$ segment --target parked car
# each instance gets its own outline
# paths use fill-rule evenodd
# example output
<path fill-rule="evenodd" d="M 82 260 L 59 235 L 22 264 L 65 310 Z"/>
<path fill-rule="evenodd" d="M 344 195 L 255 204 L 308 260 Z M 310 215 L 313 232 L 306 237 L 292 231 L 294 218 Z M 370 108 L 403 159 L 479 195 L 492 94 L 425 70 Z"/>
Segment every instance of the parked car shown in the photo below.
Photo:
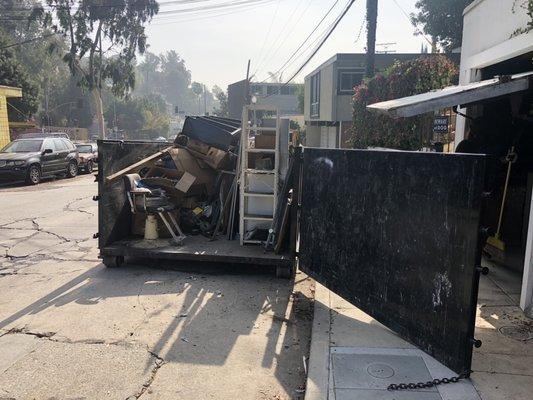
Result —
<path fill-rule="evenodd" d="M 98 159 L 98 151 L 96 143 L 75 143 L 78 150 L 78 169 L 86 172 L 87 173 L 91 173 L 97 165 Z"/>
<path fill-rule="evenodd" d="M 38 132 L 36 133 L 31 133 L 23 134 L 23 135 L 19 137 L 19 139 L 40 138 L 61 138 L 70 139 L 68 134 L 63 132 Z"/>
<path fill-rule="evenodd" d="M 21 139 L 16 140 L 10 143 L 0 151 L 0 181 L 6 182 L 25 181 L 29 184 L 36 185 L 45 177 L 59 176 L 74 177 L 78 174 L 78 151 L 75 145 L 67 138 L 43 138 Z"/>

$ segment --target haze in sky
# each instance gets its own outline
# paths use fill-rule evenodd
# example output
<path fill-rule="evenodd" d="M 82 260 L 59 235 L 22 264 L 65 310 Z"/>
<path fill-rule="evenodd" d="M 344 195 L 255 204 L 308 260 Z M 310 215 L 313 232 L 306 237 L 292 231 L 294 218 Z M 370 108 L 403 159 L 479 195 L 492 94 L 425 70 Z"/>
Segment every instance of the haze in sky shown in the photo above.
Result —
<path fill-rule="evenodd" d="M 347 5 L 348 0 L 255 0 L 234 2 L 247 4 L 207 11 L 179 12 L 174 11 L 227 3 L 229 0 L 210 0 L 181 2 L 161 0 L 160 13 L 147 28 L 149 51 L 157 53 L 173 50 L 179 53 L 192 73 L 192 80 L 204 83 L 210 87 L 216 84 L 224 89 L 231 83 L 245 78 L 247 61 L 251 58 L 251 68 L 255 81 L 270 80 L 269 72 L 281 71 L 276 74 L 281 81 L 289 79 L 311 52 L 321 36 Z M 422 44 L 428 44 L 423 36 L 414 36 L 415 29 L 403 11 L 408 14 L 416 11 L 415 0 L 379 0 L 377 43 L 395 43 L 388 46 L 377 46 L 377 50 L 393 50 L 397 52 L 420 52 Z M 366 10 L 366 0 L 356 0 L 328 40 L 294 81 L 302 82 L 306 74 L 336 53 L 364 52 L 366 45 L 366 29 L 363 24 Z M 311 38 L 302 48 L 305 52 L 298 55 L 284 67 L 280 69 L 336 2 L 333 8 Z"/>

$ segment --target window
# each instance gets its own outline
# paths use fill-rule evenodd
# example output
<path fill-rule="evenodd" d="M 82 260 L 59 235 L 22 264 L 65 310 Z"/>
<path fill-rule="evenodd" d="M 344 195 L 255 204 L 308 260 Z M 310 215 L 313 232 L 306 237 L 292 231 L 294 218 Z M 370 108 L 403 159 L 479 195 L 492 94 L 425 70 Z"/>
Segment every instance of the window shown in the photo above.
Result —
<path fill-rule="evenodd" d="M 353 90 L 355 86 L 357 86 L 361 83 L 364 76 L 364 70 L 352 69 L 354 70 L 340 70 L 339 73 L 338 92 L 342 94 L 352 94 L 354 90 Z"/>
<path fill-rule="evenodd" d="M 92 153 L 93 151 L 93 146 L 89 144 L 79 144 L 81 145 L 77 145 L 77 150 L 78 148 L 79 153 Z"/>
<path fill-rule="evenodd" d="M 280 90 L 279 86 L 269 86 L 271 85 L 267 86 L 267 95 L 272 95 L 279 94 L 279 90 Z"/>
<path fill-rule="evenodd" d="M 66 139 L 62 139 L 65 144 L 67 148 L 68 149 L 70 150 L 74 150 L 76 147 L 70 140 Z"/>
<path fill-rule="evenodd" d="M 310 78 L 310 84 L 311 88 L 310 93 L 310 111 L 311 117 L 319 117 L 320 91 L 320 72 L 318 72 Z"/>
<path fill-rule="evenodd" d="M 14 153 L 35 152 L 40 152 L 43 140 L 15 140 L 2 149 L 1 152 L 8 153 Z"/>
<path fill-rule="evenodd" d="M 67 146 L 66 145 L 62 139 L 53 139 L 54 144 L 56 152 L 57 151 L 63 151 L 67 150 Z"/>
<path fill-rule="evenodd" d="M 263 87 L 260 85 L 254 84 L 256 85 L 251 85 L 251 93 L 254 94 L 259 95 L 263 95 Z"/>
<path fill-rule="evenodd" d="M 58 151 L 55 146 L 54 143 L 53 139 L 45 139 L 43 148 L 44 150 L 49 149 L 50 149 L 55 152 Z"/>
<path fill-rule="evenodd" d="M 293 86 L 282 86 L 280 90 L 281 95 L 295 95 L 296 91 L 296 88 Z"/>

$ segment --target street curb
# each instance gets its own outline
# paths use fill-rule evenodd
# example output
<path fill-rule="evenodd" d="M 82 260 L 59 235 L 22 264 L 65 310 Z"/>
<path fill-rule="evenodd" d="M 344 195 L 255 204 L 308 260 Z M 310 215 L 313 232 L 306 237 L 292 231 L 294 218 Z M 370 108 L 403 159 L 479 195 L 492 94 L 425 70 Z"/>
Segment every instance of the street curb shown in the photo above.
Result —
<path fill-rule="evenodd" d="M 307 381 L 306 388 L 305 400 L 327 400 L 329 387 L 329 357 L 330 335 L 330 291 L 326 288 L 317 282 L 315 288 L 314 315 L 312 329 Z"/>

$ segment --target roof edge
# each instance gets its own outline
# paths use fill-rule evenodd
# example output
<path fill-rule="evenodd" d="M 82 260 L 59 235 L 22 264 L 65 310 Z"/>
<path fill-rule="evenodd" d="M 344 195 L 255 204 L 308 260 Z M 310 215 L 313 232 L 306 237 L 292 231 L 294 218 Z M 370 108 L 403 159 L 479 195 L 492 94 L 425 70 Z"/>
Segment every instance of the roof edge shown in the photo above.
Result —
<path fill-rule="evenodd" d="M 473 2 L 466 7 L 463 11 L 463 16 L 464 16 L 470 12 L 476 7 L 486 0 L 474 0 Z"/>

